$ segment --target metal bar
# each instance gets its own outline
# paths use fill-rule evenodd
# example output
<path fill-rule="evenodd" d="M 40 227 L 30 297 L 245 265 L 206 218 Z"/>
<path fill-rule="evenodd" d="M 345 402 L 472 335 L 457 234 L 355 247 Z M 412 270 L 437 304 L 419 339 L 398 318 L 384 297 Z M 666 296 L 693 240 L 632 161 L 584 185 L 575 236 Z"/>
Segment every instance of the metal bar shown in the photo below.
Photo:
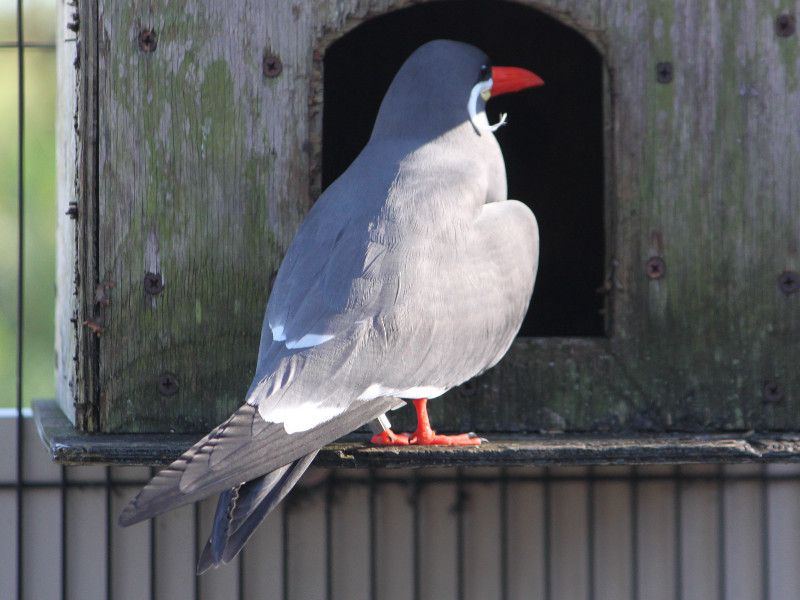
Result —
<path fill-rule="evenodd" d="M 726 498 L 724 480 L 724 467 L 720 464 L 717 468 L 717 473 L 719 478 L 717 492 L 717 508 L 718 512 L 717 519 L 718 532 L 717 533 L 718 555 L 717 573 L 718 585 L 718 600 L 726 600 L 727 596 L 726 575 L 726 535 L 725 531 L 726 515 Z"/>
<path fill-rule="evenodd" d="M 57 44 L 50 42 L 24 42 L 20 44 L 18 41 L 0 41 L 0 49 L 17 49 L 21 47 L 27 49 L 40 49 L 55 50 Z"/>
<path fill-rule="evenodd" d="M 545 600 L 552 600 L 552 576 L 551 553 L 551 540 L 552 534 L 551 530 L 552 510 L 552 494 L 550 474 L 550 468 L 544 468 L 544 490 L 543 514 L 544 530 L 543 534 L 544 540 L 544 596 Z"/>
<path fill-rule="evenodd" d="M 17 177 L 18 181 L 17 192 L 18 216 L 17 297 L 17 330 L 16 349 L 17 355 L 16 374 L 17 378 L 16 395 L 17 421 L 16 426 L 17 437 L 16 441 L 17 449 L 16 479 L 19 485 L 23 482 L 24 421 L 22 412 L 23 402 L 24 298 L 24 137 L 24 89 L 25 85 L 24 70 L 24 49 L 23 0 L 17 0 L 17 12 L 16 16 L 17 36 L 16 44 L 17 52 L 18 84 L 18 160 Z M 24 596 L 23 493 L 23 487 L 18 486 L 16 491 L 17 507 L 16 517 L 17 595 L 18 600 L 23 600 Z"/>
<path fill-rule="evenodd" d="M 324 509 L 325 547 L 325 596 L 327 600 L 332 600 L 333 592 L 333 568 L 332 517 L 332 509 L 335 479 L 335 471 L 332 470 L 326 480 L 326 488 Z"/>
<path fill-rule="evenodd" d="M 156 600 L 157 596 L 157 564 L 156 560 L 157 552 L 157 541 L 156 537 L 157 533 L 156 528 L 156 519 L 152 518 L 149 522 L 149 576 L 150 574 L 149 590 L 150 600 Z"/>
<path fill-rule="evenodd" d="M 770 545 L 769 528 L 770 522 L 769 499 L 769 488 L 767 483 L 770 479 L 767 476 L 768 472 L 766 466 L 762 466 L 760 470 L 761 479 L 760 492 L 761 514 L 761 592 L 762 600 L 770 600 Z"/>
<path fill-rule="evenodd" d="M 631 475 L 574 476 L 557 474 L 549 477 L 530 475 L 509 476 L 509 481 L 521 483 L 564 482 L 651 482 L 674 482 L 679 479 L 674 475 L 645 474 Z M 780 473 L 763 475 L 751 474 L 727 474 L 722 477 L 725 482 L 800 482 L 800 474 Z M 13 481 L 0 482 L 0 490 L 16 490 L 18 486 L 27 489 L 60 489 L 63 484 L 57 481 L 23 481 L 20 485 Z M 105 481 L 67 481 L 63 486 L 69 489 L 88 489 L 106 486 Z M 498 476 L 477 477 L 466 474 L 461 477 L 464 483 L 498 484 L 502 482 L 502 478 Z M 719 476 L 687 473 L 680 476 L 680 480 L 686 482 L 710 482 L 719 480 Z M 377 487 L 394 484 L 407 484 L 409 480 L 405 477 L 399 477 L 391 476 L 376 476 L 375 483 Z M 455 477 L 434 477 L 421 478 L 420 488 L 445 483 L 455 483 Z M 113 485 L 122 489 L 143 487 L 150 480 L 114 480 Z M 369 486 L 369 477 L 354 478 L 339 479 L 337 485 L 342 486 Z M 305 490 L 310 493 L 315 492 L 315 487 L 311 486 Z"/>
<path fill-rule="evenodd" d="M 595 540 L 596 536 L 595 523 L 595 480 L 589 479 L 587 483 L 588 488 L 586 498 L 587 534 L 586 554 L 587 566 L 587 577 L 588 581 L 587 590 L 587 600 L 594 600 L 595 596 Z M 593 475 L 594 471 L 590 466 L 588 473 Z"/>
<path fill-rule="evenodd" d="M 199 561 L 200 529 L 200 520 L 199 501 L 193 504 L 194 537 L 193 554 L 193 565 L 195 568 Z M 195 600 L 199 600 L 200 596 L 200 576 L 195 573 L 194 580 L 194 592 L 193 596 Z"/>
<path fill-rule="evenodd" d="M 509 596 L 509 574 L 508 547 L 509 543 L 508 536 L 508 477 L 506 469 L 501 469 L 500 494 L 500 513 L 499 517 L 500 553 L 500 600 L 508 600 Z"/>
<path fill-rule="evenodd" d="M 465 597 L 464 549 L 465 545 L 464 532 L 464 513 L 466 498 L 462 469 L 456 469 L 456 498 L 453 510 L 455 514 L 456 520 L 456 597 L 461 600 Z"/>
<path fill-rule="evenodd" d="M 281 513 L 282 555 L 282 562 L 281 566 L 282 572 L 282 592 L 283 600 L 288 600 L 289 596 L 289 525 L 288 520 L 290 503 L 285 503 L 282 509 Z"/>
<path fill-rule="evenodd" d="M 374 469 L 370 469 L 368 476 L 368 539 L 369 561 L 369 598 L 377 598 L 377 550 L 378 546 L 377 541 L 376 508 L 376 486 Z"/>
<path fill-rule="evenodd" d="M 106 555 L 105 573 L 106 585 L 106 600 L 113 600 L 113 564 L 112 555 L 113 551 L 112 534 L 112 524 L 111 519 L 112 511 L 111 478 L 110 467 L 105 467 L 105 503 L 106 513 L 105 517 Z"/>
<path fill-rule="evenodd" d="M 631 600 L 639 600 L 639 568 L 638 564 L 639 556 L 639 477 L 638 468 L 634 466 L 631 471 L 630 489 L 631 493 L 631 507 L 630 514 L 631 536 Z"/>
<path fill-rule="evenodd" d="M 420 503 L 421 485 L 420 478 L 416 470 L 411 480 L 411 493 L 410 500 L 412 507 L 412 546 L 413 600 L 421 600 L 421 572 L 420 553 L 421 549 L 420 512 Z"/>
<path fill-rule="evenodd" d="M 674 555 L 674 564 L 675 600 L 682 600 L 683 576 L 682 559 L 682 481 L 680 478 L 681 468 L 678 466 L 674 468 L 675 481 L 674 498 L 674 538 L 675 542 Z"/>
<path fill-rule="evenodd" d="M 67 558 L 67 540 L 68 530 L 67 517 L 68 513 L 67 508 L 67 468 L 62 465 L 61 470 L 60 495 L 61 505 L 61 535 L 60 546 L 61 552 L 60 556 L 61 568 L 61 585 L 60 594 L 61 600 L 67 600 L 68 581 Z"/>
<path fill-rule="evenodd" d="M 158 563 L 156 562 L 156 558 L 158 550 L 158 541 L 156 537 L 156 519 L 150 519 L 150 596 L 150 600 L 156 600 L 156 594 L 158 590 Z M 155 474 L 157 470 L 150 467 L 150 477 L 152 478 Z M 197 589 L 195 586 L 194 597 L 197 598 Z"/>
<path fill-rule="evenodd" d="M 238 556 L 237 575 L 237 600 L 244 600 L 245 596 L 244 591 L 244 557 L 246 548 L 242 548 Z"/>

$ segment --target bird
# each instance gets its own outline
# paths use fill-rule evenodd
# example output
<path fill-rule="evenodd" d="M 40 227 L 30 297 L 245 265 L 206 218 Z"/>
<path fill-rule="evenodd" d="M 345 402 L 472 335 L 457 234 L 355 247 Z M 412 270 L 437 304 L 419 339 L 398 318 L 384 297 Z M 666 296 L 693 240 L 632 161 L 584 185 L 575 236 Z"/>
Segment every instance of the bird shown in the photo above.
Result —
<path fill-rule="evenodd" d="M 403 63 L 383 97 L 369 141 L 347 169 L 319 197 L 300 226 L 281 263 L 267 303 L 253 382 L 240 409 L 151 479 L 120 513 L 119 524 L 125 527 L 214 494 L 220 494 L 210 537 L 199 558 L 198 574 L 233 560 L 268 513 L 287 495 L 324 445 L 368 423 L 373 429 L 372 443 L 394 445 L 480 445 L 484 440 L 473 433 L 440 436 L 430 426 L 426 402 L 493 367 L 507 352 L 521 325 L 531 299 L 538 266 L 539 236 L 536 218 L 525 204 L 507 198 L 506 165 L 493 131 L 506 124 L 506 116 L 490 125 L 484 107 L 491 97 L 543 85 L 541 77 L 524 68 L 493 66 L 484 51 L 463 42 L 439 39 L 420 46 Z M 392 431 L 386 412 L 413 402 L 419 421 L 415 432 L 406 434 Z"/>

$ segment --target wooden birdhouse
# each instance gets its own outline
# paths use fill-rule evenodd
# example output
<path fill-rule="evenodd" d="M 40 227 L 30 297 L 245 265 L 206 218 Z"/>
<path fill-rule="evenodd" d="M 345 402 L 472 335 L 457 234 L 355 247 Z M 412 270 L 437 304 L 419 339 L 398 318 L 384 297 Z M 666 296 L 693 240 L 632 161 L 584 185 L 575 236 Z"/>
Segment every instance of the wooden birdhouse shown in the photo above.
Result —
<path fill-rule="evenodd" d="M 271 282 L 297 227 L 319 193 L 345 169 L 367 140 L 383 93 L 405 57 L 427 40 L 445 38 L 467 41 L 483 49 L 497 63 L 531 68 L 545 79 L 545 88 L 489 103 L 490 111 L 508 113 L 509 126 L 496 132 L 506 160 L 510 196 L 531 205 L 541 228 L 541 268 L 529 314 L 511 351 L 497 367 L 430 405 L 435 422 L 501 439 L 549 432 L 650 440 L 667 461 L 686 433 L 720 435 L 724 446 L 704 446 L 695 457 L 791 455 L 794 447 L 777 434 L 800 431 L 800 52 L 795 26 L 800 3 L 752 0 L 738 2 L 533 0 L 520 2 L 369 0 L 242 3 L 78 2 L 78 42 L 60 42 L 58 334 L 58 404 L 79 432 L 201 434 L 223 420 L 242 402 L 254 371 L 260 326 Z M 660 458 L 634 440 L 632 455 Z M 779 446 L 756 445 L 754 429 Z M 751 443 L 731 450 L 730 439 Z"/>

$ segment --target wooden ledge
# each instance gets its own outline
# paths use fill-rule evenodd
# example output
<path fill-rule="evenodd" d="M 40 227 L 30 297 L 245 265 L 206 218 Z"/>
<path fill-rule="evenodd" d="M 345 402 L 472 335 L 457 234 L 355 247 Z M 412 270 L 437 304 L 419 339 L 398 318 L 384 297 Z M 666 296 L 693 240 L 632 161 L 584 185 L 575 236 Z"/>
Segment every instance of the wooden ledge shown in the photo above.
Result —
<path fill-rule="evenodd" d="M 314 465 L 328 467 L 377 467 L 400 468 L 438 466 L 468 466 L 577 465 L 732 462 L 800 462 L 800 433 L 766 434 L 749 432 L 724 434 L 678 434 L 599 435 L 591 434 L 490 435 L 491 442 L 477 447 L 456 448 L 440 447 L 376 447 L 368 444 L 365 436 L 354 434 L 325 447 L 317 457 Z M 76 431 L 55 401 L 33 401 L 33 412 L 39 434 L 54 461 L 68 465 L 95 464 L 128 465 L 166 465 L 176 458 L 202 436 L 183 434 L 87 434 Z"/>

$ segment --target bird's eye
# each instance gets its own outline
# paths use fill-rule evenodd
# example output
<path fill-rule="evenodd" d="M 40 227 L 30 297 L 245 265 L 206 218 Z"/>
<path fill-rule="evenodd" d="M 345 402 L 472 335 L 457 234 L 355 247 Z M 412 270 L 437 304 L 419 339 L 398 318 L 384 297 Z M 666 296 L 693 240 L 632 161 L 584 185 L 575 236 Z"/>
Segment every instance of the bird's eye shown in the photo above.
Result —
<path fill-rule="evenodd" d="M 491 78 L 491 67 L 488 65 L 481 65 L 480 73 L 478 81 L 486 81 Z"/>

